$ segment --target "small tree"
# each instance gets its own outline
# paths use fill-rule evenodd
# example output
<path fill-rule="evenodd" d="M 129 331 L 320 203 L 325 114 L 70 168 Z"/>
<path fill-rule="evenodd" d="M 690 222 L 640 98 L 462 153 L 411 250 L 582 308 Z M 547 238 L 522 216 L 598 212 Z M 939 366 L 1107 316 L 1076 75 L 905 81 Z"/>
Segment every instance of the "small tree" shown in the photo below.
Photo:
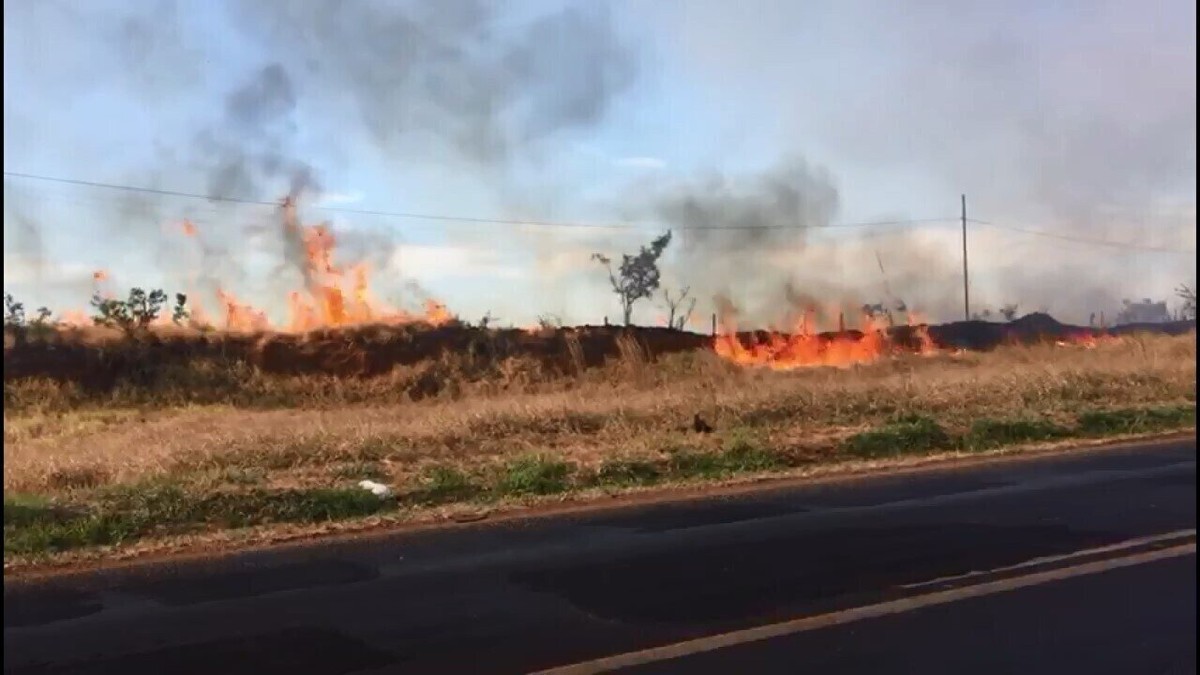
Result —
<path fill-rule="evenodd" d="M 671 240 L 672 232 L 668 231 L 655 239 L 647 246 L 643 246 L 637 255 L 622 254 L 622 263 L 614 271 L 611 258 L 601 253 L 594 253 L 592 258 L 606 267 L 614 293 L 618 295 L 622 309 L 624 325 L 631 326 L 633 305 L 639 300 L 650 298 L 660 285 L 660 271 L 657 263 Z"/>
<path fill-rule="evenodd" d="M 4 326 L 7 328 L 21 328 L 25 326 L 26 322 L 25 312 L 23 303 L 15 301 L 15 298 L 10 294 L 4 293 Z"/>
<path fill-rule="evenodd" d="M 97 325 L 119 328 L 125 332 L 130 333 L 146 327 L 157 318 L 167 298 L 166 293 L 159 289 L 154 290 L 147 294 L 142 288 L 131 288 L 127 300 L 108 299 L 102 298 L 98 293 L 94 294 L 90 304 L 97 310 L 92 321 Z M 185 303 L 187 298 L 180 294 L 177 298 L 183 297 Z"/>
<path fill-rule="evenodd" d="M 544 315 L 539 315 L 537 318 L 539 329 L 548 331 L 557 329 L 562 327 L 563 323 L 562 318 L 554 314 L 548 314 Z"/>
<path fill-rule="evenodd" d="M 1002 306 L 999 311 L 1006 321 L 1012 322 L 1016 317 L 1018 309 L 1018 305 L 1015 303 L 1010 303 Z"/>
<path fill-rule="evenodd" d="M 1195 289 L 1185 284 L 1181 284 L 1176 290 L 1176 294 L 1183 302 L 1181 309 L 1182 318 L 1193 320 L 1197 318 L 1197 310 Z"/>
<path fill-rule="evenodd" d="M 180 293 L 175 293 L 175 303 L 172 309 L 172 322 L 177 325 L 181 325 L 190 318 L 190 312 L 187 307 L 187 295 Z"/>
<path fill-rule="evenodd" d="M 873 320 L 881 318 L 885 319 L 889 326 L 895 326 L 895 313 L 907 313 L 908 309 L 906 303 L 902 300 L 896 299 L 893 307 L 889 307 L 883 302 L 862 305 L 861 310 L 864 316 Z"/>
<path fill-rule="evenodd" d="M 500 323 L 500 318 L 493 316 L 489 309 L 481 318 L 476 325 L 481 329 L 486 330 Z"/>
<path fill-rule="evenodd" d="M 695 309 L 697 298 L 689 297 L 690 287 L 684 287 L 677 296 L 673 297 L 669 289 L 663 289 L 662 293 L 668 314 L 667 326 L 674 330 L 683 330 Z"/>
<path fill-rule="evenodd" d="M 50 319 L 52 312 L 47 307 L 43 306 L 36 310 L 37 315 L 29 323 L 30 332 L 35 339 L 45 339 L 52 330 Z"/>
<path fill-rule="evenodd" d="M 883 303 L 867 303 L 861 306 L 862 313 L 869 318 L 874 319 L 886 313 L 886 309 Z"/>

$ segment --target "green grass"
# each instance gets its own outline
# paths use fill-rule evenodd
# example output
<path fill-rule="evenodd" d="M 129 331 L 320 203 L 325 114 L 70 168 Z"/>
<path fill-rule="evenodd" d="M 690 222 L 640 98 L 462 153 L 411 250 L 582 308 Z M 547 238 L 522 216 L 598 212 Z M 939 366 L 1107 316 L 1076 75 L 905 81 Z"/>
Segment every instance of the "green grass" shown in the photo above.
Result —
<path fill-rule="evenodd" d="M 5 552 L 24 554 L 53 552 L 89 546 L 118 544 L 156 533 L 180 534 L 205 528 L 236 528 L 271 523 L 294 522 L 324 522 L 364 516 L 396 508 L 395 500 L 383 500 L 363 490 L 327 488 L 300 490 L 253 490 L 196 495 L 171 485 L 144 485 L 105 491 L 92 503 L 70 507 L 22 502 L 5 497 Z"/>
<path fill-rule="evenodd" d="M 1146 433 L 1195 425 L 1196 417 L 1195 404 L 1185 405 L 1088 411 L 1080 414 L 1078 418 L 1078 428 L 1081 433 L 1093 436 Z"/>
<path fill-rule="evenodd" d="M 660 482 L 664 476 L 664 467 L 659 463 L 647 460 L 642 460 L 622 459 L 624 460 L 610 460 L 603 462 L 597 471 L 592 482 L 597 485 L 619 487 L 647 486 Z"/>
<path fill-rule="evenodd" d="M 468 475 L 456 467 L 436 465 L 427 468 L 420 476 L 417 489 L 412 492 L 410 498 L 414 503 L 430 505 L 468 501 L 482 495 L 485 491 L 483 487 L 472 482 Z"/>
<path fill-rule="evenodd" d="M 761 446 L 755 441 L 740 434 L 734 434 L 719 452 L 702 452 L 685 449 L 677 449 L 670 451 L 666 465 L 667 473 L 674 479 L 716 479 L 728 477 L 740 473 L 749 473 L 766 471 L 783 468 L 786 464 L 782 457 Z"/>
<path fill-rule="evenodd" d="M 1032 418 L 1026 418 L 1009 420 L 984 418 L 975 421 L 963 439 L 963 448 L 970 450 L 985 450 L 1014 444 L 1049 441 L 1071 436 L 1072 430 L 1048 420 Z"/>
<path fill-rule="evenodd" d="M 574 468 L 570 463 L 539 456 L 529 456 L 515 460 L 503 468 L 498 487 L 499 493 L 516 496 L 557 494 L 566 491 L 569 486 L 569 480 Z"/>
<path fill-rule="evenodd" d="M 958 443 L 934 419 L 918 415 L 907 415 L 896 419 L 877 429 L 857 433 L 847 439 L 843 445 L 844 451 L 849 455 L 860 458 L 875 458 L 894 457 L 950 449 Z"/>

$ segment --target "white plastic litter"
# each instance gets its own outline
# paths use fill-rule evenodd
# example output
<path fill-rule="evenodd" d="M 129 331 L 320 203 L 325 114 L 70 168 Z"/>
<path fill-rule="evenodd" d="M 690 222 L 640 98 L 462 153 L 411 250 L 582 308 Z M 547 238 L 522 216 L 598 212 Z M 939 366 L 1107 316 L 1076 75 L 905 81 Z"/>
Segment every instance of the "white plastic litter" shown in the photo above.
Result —
<path fill-rule="evenodd" d="M 389 497 L 392 495 L 392 491 L 389 486 L 370 480 L 363 480 L 358 483 L 359 487 L 369 491 L 379 498 L 384 499 Z"/>

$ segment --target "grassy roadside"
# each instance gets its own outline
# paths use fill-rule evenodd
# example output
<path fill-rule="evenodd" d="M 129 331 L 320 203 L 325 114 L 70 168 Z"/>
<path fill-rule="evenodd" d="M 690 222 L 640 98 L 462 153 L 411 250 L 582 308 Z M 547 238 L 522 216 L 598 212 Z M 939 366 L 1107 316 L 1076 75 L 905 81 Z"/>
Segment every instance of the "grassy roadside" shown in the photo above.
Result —
<path fill-rule="evenodd" d="M 402 511 L 412 518 L 450 504 L 493 506 L 547 496 L 716 481 L 744 475 L 781 473 L 808 463 L 737 434 L 716 451 L 678 447 L 661 457 L 609 459 L 593 468 L 543 455 L 526 455 L 503 463 L 482 465 L 469 473 L 450 465 L 431 465 L 393 496 L 381 499 L 359 488 L 264 489 L 208 493 L 192 491 L 183 483 L 162 482 L 100 489 L 73 499 L 46 499 L 28 495 L 4 496 L 5 557 L 28 560 L 87 547 L 122 545 L 157 537 L 285 523 L 322 523 Z M 825 463 L 833 465 L 864 459 L 917 457 L 949 452 L 981 452 L 1046 442 L 1146 435 L 1195 428 L 1195 404 L 1081 411 L 1072 425 L 1037 418 L 980 419 L 961 432 L 948 431 L 931 418 L 911 415 L 842 438 L 830 447 Z"/>
<path fill-rule="evenodd" d="M 390 380 L 342 380 L 243 373 L 252 387 L 201 404 L 180 398 L 174 389 L 127 392 L 114 400 L 74 399 L 50 382 L 5 381 L 4 476 L 5 566 L 72 555 L 110 555 L 180 538 L 254 537 L 256 532 L 338 527 L 342 524 L 423 520 L 454 510 L 477 510 L 684 485 L 708 485 L 764 475 L 798 475 L 856 465 L 879 465 L 950 454 L 977 454 L 1086 439 L 1125 438 L 1195 428 L 1195 336 L 1127 336 L 1091 349 L 1038 345 L 1005 347 L 991 352 L 902 357 L 846 369 L 815 368 L 781 372 L 737 368 L 708 352 L 686 353 L 649 361 L 635 350 L 585 374 L 532 376 L 517 363 L 496 362 L 486 382 L 445 370 L 444 395 L 406 402 L 387 392 Z M 392 487 L 394 498 L 380 500 L 356 485 L 366 478 Z M 698 433 L 692 422 L 697 415 L 711 428 Z"/>

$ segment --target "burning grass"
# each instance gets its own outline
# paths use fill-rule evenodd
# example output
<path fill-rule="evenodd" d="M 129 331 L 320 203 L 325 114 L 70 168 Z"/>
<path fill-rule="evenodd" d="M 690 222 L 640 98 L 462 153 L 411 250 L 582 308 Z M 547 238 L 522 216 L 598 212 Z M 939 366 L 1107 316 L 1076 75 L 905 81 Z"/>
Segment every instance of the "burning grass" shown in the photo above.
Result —
<path fill-rule="evenodd" d="M 535 500 L 580 490 L 605 491 L 779 471 L 863 459 L 991 449 L 1017 444 L 1195 428 L 1195 336 L 1132 335 L 1071 350 L 1050 343 L 1005 346 L 985 353 L 904 354 L 846 368 L 742 368 L 708 350 L 675 352 L 652 359 L 635 340 L 590 368 L 551 368 L 540 358 L 500 352 L 450 355 L 373 378 L 268 372 L 244 361 L 205 361 L 139 387 L 129 381 L 101 395 L 47 379 L 6 380 L 4 471 L 6 556 L 133 541 L 146 537 L 284 522 L 305 523 L 392 513 L 408 518 L 445 504 Z M 381 501 L 355 486 L 367 477 L 395 487 L 398 498 Z M 422 378 L 439 380 L 435 391 L 415 398 L 409 394 Z M 712 432 L 696 432 L 697 415 Z"/>

